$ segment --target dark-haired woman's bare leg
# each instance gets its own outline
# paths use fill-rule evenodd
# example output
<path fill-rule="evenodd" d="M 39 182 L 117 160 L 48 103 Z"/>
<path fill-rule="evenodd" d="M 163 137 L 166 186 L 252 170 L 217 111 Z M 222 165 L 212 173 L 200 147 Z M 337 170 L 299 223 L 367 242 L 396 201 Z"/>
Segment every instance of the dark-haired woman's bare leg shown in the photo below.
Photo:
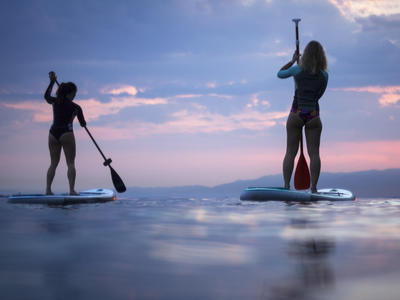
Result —
<path fill-rule="evenodd" d="M 61 145 L 59 141 L 50 133 L 49 134 L 48 143 L 50 155 L 51 162 L 47 172 L 46 185 L 46 195 L 52 195 L 53 193 L 51 189 L 51 186 L 55 175 L 56 169 L 60 160 L 61 149 Z"/>
<path fill-rule="evenodd" d="M 60 141 L 65 155 L 67 167 L 68 169 L 67 174 L 69 183 L 70 193 L 72 195 L 77 195 L 78 193 L 74 190 L 75 184 L 76 172 L 75 165 L 76 147 L 75 140 L 73 132 L 67 132 L 69 133 L 65 133 L 60 137 Z"/>
<path fill-rule="evenodd" d="M 290 181 L 294 166 L 294 162 L 296 155 L 298 151 L 300 139 L 302 132 L 302 127 L 304 124 L 303 120 L 297 115 L 293 113 L 290 113 L 286 124 L 287 136 L 287 142 L 286 153 L 283 162 L 283 172 L 285 188 L 290 188 Z"/>
<path fill-rule="evenodd" d="M 310 159 L 311 186 L 312 193 L 317 192 L 317 185 L 320 173 L 321 165 L 320 154 L 319 154 L 321 131 L 322 133 L 322 123 L 319 117 L 316 117 L 311 120 L 305 125 L 305 132 L 307 144 L 307 149 Z"/>

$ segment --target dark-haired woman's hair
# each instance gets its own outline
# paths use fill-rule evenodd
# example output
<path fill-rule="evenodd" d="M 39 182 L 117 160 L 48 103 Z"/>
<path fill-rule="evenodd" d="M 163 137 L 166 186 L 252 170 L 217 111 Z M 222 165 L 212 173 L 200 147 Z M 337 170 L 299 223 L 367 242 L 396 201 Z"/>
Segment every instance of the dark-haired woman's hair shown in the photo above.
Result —
<path fill-rule="evenodd" d="M 327 70 L 327 61 L 324 49 L 320 43 L 316 41 L 310 41 L 307 45 L 301 58 L 300 66 L 306 71 L 311 73 L 314 74 L 321 71 L 322 70 Z"/>
<path fill-rule="evenodd" d="M 72 82 L 69 82 L 65 83 L 61 83 L 56 93 L 58 102 L 62 102 L 66 97 L 66 96 L 72 92 L 77 92 L 77 88 L 75 84 Z"/>

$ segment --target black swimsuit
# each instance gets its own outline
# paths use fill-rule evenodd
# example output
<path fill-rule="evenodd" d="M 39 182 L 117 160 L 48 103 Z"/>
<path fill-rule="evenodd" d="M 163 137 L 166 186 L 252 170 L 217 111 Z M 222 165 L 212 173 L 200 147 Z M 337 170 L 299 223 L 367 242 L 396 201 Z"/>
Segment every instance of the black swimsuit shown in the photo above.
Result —
<path fill-rule="evenodd" d="M 44 97 L 48 103 L 52 105 L 53 109 L 53 123 L 50 129 L 50 133 L 59 141 L 61 136 L 65 133 L 69 132 L 73 132 L 73 128 L 72 123 L 76 115 L 82 127 L 86 126 L 86 124 L 81 107 L 75 103 L 66 99 L 60 101 L 56 98 L 51 96 L 51 91 L 55 82 L 51 82 L 45 93 Z"/>

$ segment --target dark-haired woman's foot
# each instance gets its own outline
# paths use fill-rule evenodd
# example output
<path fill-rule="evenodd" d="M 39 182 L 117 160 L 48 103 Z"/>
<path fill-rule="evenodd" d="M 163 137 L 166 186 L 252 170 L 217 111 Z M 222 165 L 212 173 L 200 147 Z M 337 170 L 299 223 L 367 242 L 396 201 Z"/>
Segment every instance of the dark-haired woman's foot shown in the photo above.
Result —
<path fill-rule="evenodd" d="M 70 195 L 78 195 L 80 194 L 75 191 L 76 190 L 71 190 L 73 191 L 70 191 Z"/>
<path fill-rule="evenodd" d="M 52 189 L 46 189 L 46 195 L 54 195 L 54 193 L 50 190 Z"/>
<path fill-rule="evenodd" d="M 317 188 L 311 188 L 311 193 L 317 193 L 318 192 Z"/>

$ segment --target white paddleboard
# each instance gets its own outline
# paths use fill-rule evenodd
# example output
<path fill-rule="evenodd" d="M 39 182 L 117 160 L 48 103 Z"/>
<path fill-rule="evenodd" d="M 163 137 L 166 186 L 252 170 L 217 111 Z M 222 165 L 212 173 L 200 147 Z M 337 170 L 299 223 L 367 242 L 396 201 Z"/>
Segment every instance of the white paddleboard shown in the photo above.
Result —
<path fill-rule="evenodd" d="M 91 189 L 79 193 L 79 195 L 59 194 L 52 195 L 36 194 L 26 194 L 14 195 L 10 196 L 8 201 L 11 203 L 38 204 L 47 204 L 64 205 L 86 203 L 92 203 L 112 201 L 116 199 L 116 195 L 114 191 L 109 189 Z"/>
<path fill-rule="evenodd" d="M 244 190 L 239 198 L 244 201 L 316 201 L 320 200 L 337 201 L 354 201 L 356 198 L 354 194 L 350 191 L 342 189 L 337 188 L 319 189 L 317 193 L 312 193 L 306 190 L 304 191 L 299 191 L 276 187 L 249 187 Z"/>

